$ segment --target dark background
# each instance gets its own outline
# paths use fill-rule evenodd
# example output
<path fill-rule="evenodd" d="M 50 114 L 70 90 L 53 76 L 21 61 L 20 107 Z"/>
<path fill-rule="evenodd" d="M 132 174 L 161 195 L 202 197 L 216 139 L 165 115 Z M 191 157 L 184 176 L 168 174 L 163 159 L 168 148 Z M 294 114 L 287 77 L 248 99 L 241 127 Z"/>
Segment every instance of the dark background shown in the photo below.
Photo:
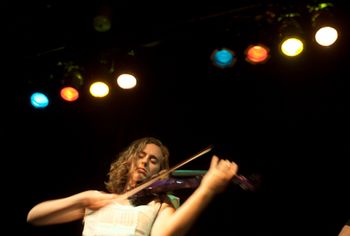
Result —
<path fill-rule="evenodd" d="M 109 165 L 117 153 L 134 139 L 146 136 L 159 137 L 171 150 L 171 166 L 179 163 L 209 145 L 213 145 L 213 151 L 193 161 L 183 168 L 190 169 L 207 169 L 212 153 L 239 163 L 239 172 L 248 177 L 260 176 L 260 186 L 255 192 L 247 191 L 234 184 L 216 199 L 199 218 L 189 235 L 291 235 L 336 235 L 349 216 L 348 170 L 349 142 L 349 93 L 348 70 L 349 34 L 348 7 L 346 3 L 334 1 L 334 11 L 341 29 L 339 39 L 334 47 L 326 49 L 319 48 L 309 38 L 304 54 L 296 59 L 286 59 L 277 52 L 277 40 L 276 17 L 287 12 L 299 12 L 302 16 L 301 21 L 308 33 L 309 17 L 304 7 L 316 1 L 245 1 L 201 3 L 190 2 L 133 3 L 105 2 L 113 12 L 112 30 L 103 33 L 94 31 L 91 21 L 103 1 L 43 1 L 34 2 L 5 2 L 3 28 L 4 87 L 3 118 L 3 186 L 5 226 L 9 226 L 11 235 L 81 235 L 81 222 L 36 228 L 26 224 L 26 214 L 34 204 L 47 199 L 67 196 L 88 189 L 103 189 Z M 74 104 L 66 104 L 56 97 L 46 110 L 34 110 L 29 103 L 29 95 L 33 88 L 43 87 L 53 91 L 58 87 L 57 63 L 72 60 L 85 67 L 88 76 L 113 62 L 122 64 L 117 70 L 131 65 L 141 79 L 136 90 L 126 92 L 114 88 L 108 98 L 100 101 L 92 98 L 86 93 Z M 219 70 L 211 65 L 209 58 L 211 50 L 228 42 L 239 55 L 237 63 L 228 70 Z M 263 65 L 252 65 L 243 60 L 244 48 L 254 41 L 256 36 L 271 46 L 271 59 Z M 192 190 L 176 192 L 184 201 Z"/>

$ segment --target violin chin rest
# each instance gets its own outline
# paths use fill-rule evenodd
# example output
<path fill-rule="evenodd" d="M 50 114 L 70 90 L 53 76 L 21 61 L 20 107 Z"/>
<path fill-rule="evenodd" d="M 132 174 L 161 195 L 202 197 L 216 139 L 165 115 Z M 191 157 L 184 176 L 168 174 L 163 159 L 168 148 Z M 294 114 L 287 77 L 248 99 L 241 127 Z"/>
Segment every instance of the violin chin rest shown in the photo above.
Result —
<path fill-rule="evenodd" d="M 168 196 L 171 202 L 176 209 L 179 208 L 181 203 L 180 202 L 180 198 L 174 195 L 170 194 L 168 194 Z"/>

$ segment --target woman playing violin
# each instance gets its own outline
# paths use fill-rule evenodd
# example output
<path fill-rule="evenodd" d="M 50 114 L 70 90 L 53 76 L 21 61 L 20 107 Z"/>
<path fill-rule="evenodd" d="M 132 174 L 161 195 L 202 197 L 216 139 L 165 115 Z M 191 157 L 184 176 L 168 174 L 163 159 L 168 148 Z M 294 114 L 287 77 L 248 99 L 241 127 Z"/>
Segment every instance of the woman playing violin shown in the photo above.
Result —
<path fill-rule="evenodd" d="M 97 235 L 110 236 L 121 235 L 125 236 L 144 235 L 161 236 L 174 235 L 186 235 L 198 217 L 218 193 L 224 191 L 229 183 L 236 174 L 238 169 L 236 163 L 226 160 L 220 160 L 216 155 L 212 156 L 210 166 L 199 185 L 183 203 L 179 204 L 176 197 L 168 193 L 154 194 L 139 199 L 128 196 L 129 192 L 163 172 L 169 169 L 169 151 L 158 138 L 146 137 L 133 141 L 111 164 L 106 185 L 107 192 L 88 190 L 63 198 L 45 201 L 34 206 L 27 215 L 27 221 L 32 224 L 38 226 L 64 223 L 82 219 L 84 224 L 82 235 L 87 236 Z"/>

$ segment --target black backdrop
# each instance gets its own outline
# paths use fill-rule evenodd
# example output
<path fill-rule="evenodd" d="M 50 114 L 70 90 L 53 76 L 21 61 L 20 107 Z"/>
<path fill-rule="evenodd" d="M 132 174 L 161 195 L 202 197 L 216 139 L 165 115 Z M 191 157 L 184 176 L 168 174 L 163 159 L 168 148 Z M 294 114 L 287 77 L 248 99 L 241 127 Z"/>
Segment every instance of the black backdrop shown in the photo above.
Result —
<path fill-rule="evenodd" d="M 262 27 L 254 18 L 266 6 L 276 6 L 276 10 L 300 5 L 296 2 L 283 4 L 271 2 L 257 3 L 253 1 L 230 4 L 202 4 L 203 8 L 174 4 L 151 4 L 142 6 L 122 5 L 119 18 L 115 17 L 112 31 L 102 34 L 93 31 L 89 22 L 99 2 L 79 3 L 43 1 L 39 3 L 7 3 L 4 51 L 5 65 L 3 114 L 3 191 L 5 210 L 5 224 L 14 235 L 80 235 L 81 222 L 38 228 L 25 224 L 26 214 L 35 203 L 46 199 L 66 196 L 87 189 L 105 189 L 103 184 L 110 162 L 120 150 L 136 138 L 148 135 L 159 137 L 171 150 L 171 164 L 174 165 L 209 145 L 214 147 L 212 152 L 190 163 L 184 169 L 206 169 L 212 153 L 236 161 L 240 167 L 240 173 L 249 176 L 260 175 L 261 186 L 256 192 L 245 191 L 235 184 L 219 196 L 198 219 L 189 235 L 221 234 L 226 235 L 335 235 L 349 216 L 347 185 L 349 178 L 347 163 L 349 152 L 348 123 L 349 95 L 347 44 L 349 36 L 346 5 L 335 2 L 342 29 L 338 43 L 334 48 L 325 50 L 309 44 L 300 60 L 286 60 L 273 49 L 271 59 L 263 65 L 253 66 L 243 60 L 242 55 L 245 43 L 254 35 L 242 26 L 253 25 L 256 32 Z M 55 62 L 73 58 L 93 71 L 100 58 L 110 58 L 110 54 L 122 62 L 130 57 L 142 79 L 137 89 L 129 93 L 113 91 L 107 101 L 95 101 L 85 93 L 76 104 L 66 104 L 57 99 L 48 109 L 39 111 L 29 107 L 28 94 L 37 83 L 51 87 L 54 82 L 42 78 L 51 73 Z M 212 67 L 207 58 L 213 46 L 222 44 L 224 37 L 237 38 L 239 58 L 234 68 L 224 71 Z M 192 190 L 187 190 L 176 193 L 185 200 Z M 125 37 L 119 38 L 120 32 L 126 33 Z M 136 56 L 126 55 L 132 50 Z M 125 18 L 129 13 L 136 18 Z M 272 25 L 264 25 L 270 30 Z M 156 43 L 149 47 L 148 42 Z"/>

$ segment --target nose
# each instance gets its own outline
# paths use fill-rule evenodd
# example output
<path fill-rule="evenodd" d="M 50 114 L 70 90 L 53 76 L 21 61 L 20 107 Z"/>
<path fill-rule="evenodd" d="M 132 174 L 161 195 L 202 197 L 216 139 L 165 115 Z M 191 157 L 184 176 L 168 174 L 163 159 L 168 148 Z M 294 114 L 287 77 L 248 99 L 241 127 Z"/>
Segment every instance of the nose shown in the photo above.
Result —
<path fill-rule="evenodd" d="M 143 166 L 147 166 L 149 161 L 149 159 L 147 155 L 145 156 L 141 159 L 141 163 Z"/>

